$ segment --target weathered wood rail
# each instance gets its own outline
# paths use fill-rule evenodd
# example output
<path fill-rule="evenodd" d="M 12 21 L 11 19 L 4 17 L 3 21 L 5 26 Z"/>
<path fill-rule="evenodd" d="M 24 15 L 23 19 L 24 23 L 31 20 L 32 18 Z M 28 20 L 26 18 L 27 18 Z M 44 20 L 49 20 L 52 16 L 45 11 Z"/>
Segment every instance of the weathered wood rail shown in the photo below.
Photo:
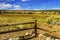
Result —
<path fill-rule="evenodd" d="M 26 23 L 22 23 L 12 24 L 6 24 L 0 25 L 0 27 L 12 26 L 19 25 L 30 24 L 34 24 L 36 22 L 24 22 Z"/>

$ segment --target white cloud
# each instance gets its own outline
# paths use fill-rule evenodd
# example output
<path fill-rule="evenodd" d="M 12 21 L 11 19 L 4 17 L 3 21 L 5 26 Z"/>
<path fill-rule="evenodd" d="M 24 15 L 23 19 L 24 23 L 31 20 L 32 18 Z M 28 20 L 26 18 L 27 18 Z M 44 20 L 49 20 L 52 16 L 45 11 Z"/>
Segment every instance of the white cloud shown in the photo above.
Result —
<path fill-rule="evenodd" d="M 58 8 L 51 8 L 54 9 L 58 9 L 59 11 L 60 7 L 56 7 Z"/>
<path fill-rule="evenodd" d="M 12 4 L 0 3 L 0 10 L 5 9 L 3 10 L 8 10 L 6 9 L 11 10 L 20 10 L 21 8 L 21 6 L 20 5 Z"/>
<path fill-rule="evenodd" d="M 31 10 L 40 10 L 42 9 L 35 8 L 33 9 Z"/>
<path fill-rule="evenodd" d="M 22 2 L 29 1 L 31 0 L 22 0 Z"/>
<path fill-rule="evenodd" d="M 1 3 L 0 5 L 0 9 L 3 9 L 12 7 L 12 5 L 10 4 Z"/>
<path fill-rule="evenodd" d="M 21 8 L 21 6 L 19 5 L 14 5 L 14 10 L 20 10 Z"/>

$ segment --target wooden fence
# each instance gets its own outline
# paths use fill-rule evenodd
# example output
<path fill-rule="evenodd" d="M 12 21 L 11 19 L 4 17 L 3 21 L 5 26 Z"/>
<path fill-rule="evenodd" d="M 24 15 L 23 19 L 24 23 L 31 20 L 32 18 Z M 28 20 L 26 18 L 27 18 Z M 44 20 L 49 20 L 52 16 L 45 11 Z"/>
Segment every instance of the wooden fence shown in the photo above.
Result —
<path fill-rule="evenodd" d="M 45 29 L 37 28 L 37 20 L 34 21 L 36 22 L 29 22 L 23 23 L 11 24 L 0 25 L 0 27 L 12 26 L 19 25 L 30 24 L 34 24 L 34 27 L 32 28 L 27 28 L 18 30 L 17 28 L 17 30 L 13 30 L 0 32 L 0 35 L 10 33 L 22 31 L 26 30 L 30 30 L 33 29 L 34 31 L 35 37 L 39 36 L 38 35 L 38 33 L 37 29 L 43 30 Z M 51 36 L 49 33 L 48 35 L 55 38 L 57 38 L 59 37 Z M 47 31 L 46 29 L 45 31 Z M 7 36 L 8 36 L 8 35 L 7 34 Z M 2 35 L 2 37 L 3 37 L 3 36 Z"/>

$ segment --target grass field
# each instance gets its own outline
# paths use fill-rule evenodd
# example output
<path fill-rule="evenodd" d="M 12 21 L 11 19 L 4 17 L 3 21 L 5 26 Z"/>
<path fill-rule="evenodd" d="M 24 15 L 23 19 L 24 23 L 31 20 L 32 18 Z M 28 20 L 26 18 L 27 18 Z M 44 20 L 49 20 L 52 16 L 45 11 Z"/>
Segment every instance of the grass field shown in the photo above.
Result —
<path fill-rule="evenodd" d="M 25 22 L 34 22 L 35 20 L 36 19 L 38 23 L 45 23 L 53 25 L 55 25 L 59 26 L 60 24 L 60 15 L 55 15 L 57 14 L 51 15 L 47 14 L 49 15 L 43 14 L 44 15 L 40 14 L 36 13 L 37 14 L 6 14 L 0 15 L 0 24 L 12 24 Z M 19 25 L 15 27 L 10 27 L 0 28 L 3 30 L 4 29 L 5 30 L 9 30 L 18 28 L 18 29 L 22 27 L 18 27 Z M 27 26 L 25 25 L 24 25 L 25 27 Z"/>
<path fill-rule="evenodd" d="M 31 12 L 34 14 L 31 14 L 29 12 L 25 11 L 27 12 L 23 14 L 18 14 L 19 12 L 17 14 L 17 12 L 14 14 L 10 13 L 12 14 L 8 13 L 4 14 L 6 13 L 2 14 L 0 14 L 0 25 L 7 24 L 14 24 L 18 23 L 31 22 L 35 22 L 36 19 L 37 21 L 38 27 L 41 26 L 40 28 L 42 28 L 49 31 L 53 31 L 51 32 L 56 31 L 58 33 L 60 33 L 59 29 L 60 31 L 60 15 L 56 13 L 54 14 L 48 12 L 48 11 L 45 13 L 41 13 L 41 11 L 39 12 Z M 5 31 L 11 30 L 22 29 L 27 28 L 34 27 L 34 24 L 27 24 L 25 25 L 20 25 L 12 26 L 0 27 L 0 32 Z M 30 14 L 28 14 L 26 13 L 28 13 Z"/>
<path fill-rule="evenodd" d="M 45 11 L 7 11 L 7 12 L 6 11 L 5 12 L 3 11 L 3 13 L 2 14 L 0 14 L 0 25 L 2 25 L 2 24 L 15 24 L 15 23 L 22 23 L 22 22 L 34 22 L 35 20 L 37 20 L 37 23 L 46 23 L 46 24 L 53 25 L 53 26 L 60 26 L 60 15 L 59 15 L 59 10 L 47 10 L 47 11 L 45 10 Z M 21 28 L 21 27 L 18 27 L 19 25 L 15 27 L 13 27 L 13 29 L 16 29 L 16 28 Z M 9 28 L 10 28 L 11 31 L 12 27 L 11 28 L 9 27 L 8 28 L 5 28 L 6 31 L 8 29 L 9 30 Z M 57 28 L 57 27 L 54 27 L 54 28 Z M 25 28 L 26 26 L 24 25 L 25 27 L 24 28 Z M 28 25 L 27 25 L 28 26 Z M 59 28 L 59 27 L 58 27 Z"/>

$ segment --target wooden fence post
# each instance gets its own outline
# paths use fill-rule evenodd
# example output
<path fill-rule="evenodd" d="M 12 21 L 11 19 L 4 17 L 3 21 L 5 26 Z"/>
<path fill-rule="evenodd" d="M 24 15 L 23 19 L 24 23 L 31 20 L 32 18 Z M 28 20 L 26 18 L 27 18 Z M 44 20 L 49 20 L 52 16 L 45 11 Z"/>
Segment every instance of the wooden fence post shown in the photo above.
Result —
<path fill-rule="evenodd" d="M 35 20 L 35 27 L 34 25 L 35 36 L 37 36 L 37 20 Z"/>

